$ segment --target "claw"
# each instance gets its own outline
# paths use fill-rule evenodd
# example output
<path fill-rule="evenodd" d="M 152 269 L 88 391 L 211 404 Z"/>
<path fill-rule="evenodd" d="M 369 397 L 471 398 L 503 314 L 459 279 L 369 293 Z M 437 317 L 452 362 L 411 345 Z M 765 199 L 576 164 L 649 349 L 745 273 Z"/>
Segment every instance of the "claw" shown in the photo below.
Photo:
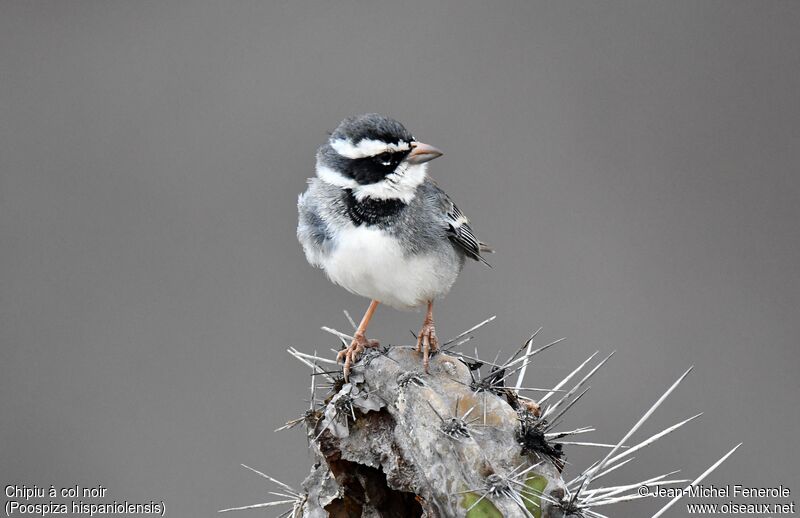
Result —
<path fill-rule="evenodd" d="M 439 349 L 439 342 L 437 338 L 433 321 L 426 318 L 420 331 L 417 338 L 417 351 L 423 353 L 423 364 L 425 372 L 429 374 L 429 359 L 431 354 L 436 353 Z"/>
<path fill-rule="evenodd" d="M 351 366 L 355 363 L 362 352 L 367 348 L 377 348 L 380 343 L 376 340 L 368 340 L 364 334 L 357 332 L 354 337 L 349 347 L 340 351 L 337 355 L 337 362 L 344 360 L 343 372 L 345 380 L 348 380 Z"/>

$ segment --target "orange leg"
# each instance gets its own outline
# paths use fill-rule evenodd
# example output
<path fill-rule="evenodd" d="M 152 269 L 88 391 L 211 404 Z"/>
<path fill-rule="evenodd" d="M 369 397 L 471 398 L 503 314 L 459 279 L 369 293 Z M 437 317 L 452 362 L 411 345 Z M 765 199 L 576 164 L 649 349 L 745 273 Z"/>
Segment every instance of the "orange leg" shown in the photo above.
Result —
<path fill-rule="evenodd" d="M 344 359 L 344 365 L 343 372 L 346 381 L 349 378 L 350 366 L 357 361 L 358 357 L 364 349 L 368 347 L 372 348 L 380 346 L 378 340 L 368 340 L 365 334 L 369 323 L 379 303 L 377 300 L 372 300 L 355 333 L 352 341 L 349 347 L 339 352 L 337 356 L 337 362 Z"/>
<path fill-rule="evenodd" d="M 427 312 L 423 325 L 417 337 L 417 351 L 423 352 L 423 363 L 425 372 L 428 373 L 429 369 L 429 360 L 431 353 L 435 353 L 439 348 L 439 343 L 436 335 L 433 317 L 433 301 L 429 301 Z"/>

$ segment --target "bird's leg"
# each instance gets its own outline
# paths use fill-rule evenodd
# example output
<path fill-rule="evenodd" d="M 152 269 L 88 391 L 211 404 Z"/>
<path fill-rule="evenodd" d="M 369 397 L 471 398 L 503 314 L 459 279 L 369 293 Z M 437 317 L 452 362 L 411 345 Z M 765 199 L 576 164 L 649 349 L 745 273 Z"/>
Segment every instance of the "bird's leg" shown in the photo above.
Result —
<path fill-rule="evenodd" d="M 345 381 L 349 378 L 350 367 L 356 361 L 363 350 L 368 347 L 373 348 L 380 346 L 378 340 L 368 340 L 365 335 L 369 323 L 379 303 L 377 300 L 372 300 L 358 327 L 355 332 L 354 337 L 349 347 L 339 352 L 337 356 L 337 362 L 344 359 L 344 366 L 343 370 Z"/>
<path fill-rule="evenodd" d="M 436 335 L 433 317 L 433 301 L 429 301 L 427 312 L 423 325 L 417 337 L 417 351 L 423 352 L 423 363 L 425 372 L 428 373 L 429 369 L 429 359 L 431 354 L 439 351 L 439 343 Z"/>

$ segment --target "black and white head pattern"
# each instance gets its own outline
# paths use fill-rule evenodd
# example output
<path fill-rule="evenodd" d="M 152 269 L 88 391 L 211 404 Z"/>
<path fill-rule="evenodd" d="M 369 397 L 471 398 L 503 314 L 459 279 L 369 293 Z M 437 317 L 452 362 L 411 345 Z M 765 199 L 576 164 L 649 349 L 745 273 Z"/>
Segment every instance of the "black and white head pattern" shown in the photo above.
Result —
<path fill-rule="evenodd" d="M 357 201 L 371 200 L 398 200 L 405 204 L 412 200 L 417 187 L 425 180 L 427 163 L 413 164 L 406 161 L 415 140 L 409 131 L 398 121 L 378 114 L 365 114 L 345 118 L 331 134 L 328 142 L 318 150 L 316 171 L 318 177 L 327 183 L 350 190 Z"/>

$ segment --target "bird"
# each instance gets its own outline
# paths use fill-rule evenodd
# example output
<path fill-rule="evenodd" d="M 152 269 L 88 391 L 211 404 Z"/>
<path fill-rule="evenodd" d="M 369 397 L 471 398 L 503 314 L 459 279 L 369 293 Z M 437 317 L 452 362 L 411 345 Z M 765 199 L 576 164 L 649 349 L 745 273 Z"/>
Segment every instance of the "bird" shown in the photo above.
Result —
<path fill-rule="evenodd" d="M 307 190 L 298 196 L 298 219 L 297 236 L 309 264 L 323 270 L 330 281 L 371 301 L 355 332 L 351 344 L 337 354 L 337 362 L 344 361 L 343 372 L 347 380 L 351 367 L 365 349 L 379 346 L 378 341 L 366 339 L 367 327 L 380 303 L 402 310 L 427 306 L 426 316 L 416 339 L 416 350 L 422 354 L 425 373 L 429 372 L 430 356 L 439 349 L 433 315 L 433 303 L 448 293 L 468 258 L 489 265 L 482 254 L 493 252 L 486 244 L 477 239 L 466 217 L 450 198 L 427 174 L 428 163 L 444 154 L 439 149 L 419 141 L 397 120 L 375 113 L 367 113 L 343 119 L 316 153 L 315 176 L 307 180 Z"/>

